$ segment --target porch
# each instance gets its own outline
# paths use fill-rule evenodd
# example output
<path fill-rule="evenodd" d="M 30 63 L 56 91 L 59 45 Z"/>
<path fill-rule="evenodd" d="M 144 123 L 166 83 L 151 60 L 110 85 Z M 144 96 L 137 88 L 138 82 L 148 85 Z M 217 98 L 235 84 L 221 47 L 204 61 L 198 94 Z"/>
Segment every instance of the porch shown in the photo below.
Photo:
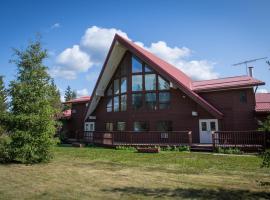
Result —
<path fill-rule="evenodd" d="M 169 131 L 165 132 L 153 131 L 138 132 L 132 131 L 125 131 L 121 132 L 117 131 L 95 131 L 93 132 L 85 132 L 84 137 L 84 142 L 104 146 L 114 147 L 117 146 L 170 146 L 180 146 L 185 145 L 190 146 L 191 149 L 196 151 L 213 151 L 218 148 L 238 148 L 244 151 L 263 151 L 267 146 L 267 140 L 270 139 L 268 133 L 261 131 L 215 131 L 211 132 L 212 138 L 212 143 L 202 144 L 204 143 L 193 143 L 192 138 L 192 131 Z"/>

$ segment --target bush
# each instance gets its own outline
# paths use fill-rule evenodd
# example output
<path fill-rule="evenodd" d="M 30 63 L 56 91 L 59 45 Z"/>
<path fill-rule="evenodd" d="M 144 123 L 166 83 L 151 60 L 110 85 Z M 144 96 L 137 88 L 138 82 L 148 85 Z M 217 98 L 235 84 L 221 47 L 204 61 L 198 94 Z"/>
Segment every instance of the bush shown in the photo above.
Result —
<path fill-rule="evenodd" d="M 0 135 L 0 163 L 7 163 L 11 161 L 12 159 L 10 143 L 11 143 L 11 138 L 9 136 L 2 134 L 4 135 Z"/>
<path fill-rule="evenodd" d="M 243 152 L 238 148 L 224 148 L 218 147 L 216 150 L 217 153 L 230 154 L 243 154 Z"/>
<path fill-rule="evenodd" d="M 270 166 L 270 151 L 265 151 L 267 152 L 264 152 L 261 154 L 262 160 L 263 158 L 262 162 L 261 167 L 264 167 L 269 168 Z"/>
<path fill-rule="evenodd" d="M 181 152 L 186 151 L 190 151 L 190 147 L 186 145 L 176 146 L 177 145 L 171 146 L 167 145 L 169 146 L 163 147 L 160 149 L 163 151 L 176 151 Z"/>
<path fill-rule="evenodd" d="M 136 151 L 136 148 L 135 147 L 127 146 L 116 146 L 116 148 L 114 149 L 119 150 L 125 150 L 132 151 Z"/>

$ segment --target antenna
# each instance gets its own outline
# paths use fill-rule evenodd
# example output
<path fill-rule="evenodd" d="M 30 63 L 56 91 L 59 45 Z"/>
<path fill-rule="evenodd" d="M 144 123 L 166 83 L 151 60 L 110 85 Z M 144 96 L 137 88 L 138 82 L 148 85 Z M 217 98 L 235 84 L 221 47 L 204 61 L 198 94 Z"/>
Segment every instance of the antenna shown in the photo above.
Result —
<path fill-rule="evenodd" d="M 270 61 L 268 61 L 270 60 L 266 61 L 266 62 L 270 67 Z M 270 68 L 269 69 L 270 71 Z"/>
<path fill-rule="evenodd" d="M 264 57 L 260 58 L 249 60 L 234 64 L 231 66 L 236 66 L 244 64 L 246 65 L 246 71 L 248 75 L 248 68 L 247 64 L 253 62 L 260 60 L 268 59 L 266 58 L 268 57 Z M 268 64 L 268 61 L 270 66 L 270 62 L 268 60 L 267 62 Z"/>

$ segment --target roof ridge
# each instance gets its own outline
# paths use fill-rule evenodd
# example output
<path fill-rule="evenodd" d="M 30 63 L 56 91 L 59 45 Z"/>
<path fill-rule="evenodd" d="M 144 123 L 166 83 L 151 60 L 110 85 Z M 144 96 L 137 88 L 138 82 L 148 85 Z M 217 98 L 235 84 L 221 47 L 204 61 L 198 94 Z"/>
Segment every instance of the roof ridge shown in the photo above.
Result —
<path fill-rule="evenodd" d="M 232 76 L 219 78 L 211 79 L 204 80 L 192 81 L 192 83 L 199 82 L 210 81 L 214 80 L 218 80 L 232 78 L 247 77 L 255 79 L 254 77 L 251 77 L 247 75 L 240 75 L 238 76 Z"/>

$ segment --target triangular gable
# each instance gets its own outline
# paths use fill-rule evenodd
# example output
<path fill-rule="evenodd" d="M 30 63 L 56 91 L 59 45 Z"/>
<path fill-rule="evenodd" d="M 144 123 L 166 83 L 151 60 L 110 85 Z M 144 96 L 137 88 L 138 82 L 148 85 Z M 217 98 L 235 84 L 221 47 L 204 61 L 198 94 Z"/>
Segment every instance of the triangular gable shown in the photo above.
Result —
<path fill-rule="evenodd" d="M 192 80 L 185 74 L 178 69 L 139 46 L 128 40 L 116 34 L 113 41 L 101 72 L 93 92 L 92 97 L 87 110 L 86 118 L 94 111 L 95 107 L 98 103 L 99 99 L 96 95 L 100 86 L 100 82 L 105 78 L 104 72 L 106 71 L 106 67 L 109 67 L 108 64 L 116 47 L 117 46 L 125 50 L 121 53 L 122 57 L 125 51 L 128 50 L 142 60 L 148 64 L 153 68 L 159 73 L 165 76 L 169 81 L 173 83 L 182 91 L 197 103 L 214 116 L 219 119 L 223 117 L 223 114 L 193 91 L 192 90 Z M 119 64 L 121 58 L 114 62 Z M 111 73 L 110 77 L 107 77 L 107 80 L 111 78 L 113 73 Z M 102 88 L 105 90 L 105 84 Z"/>

